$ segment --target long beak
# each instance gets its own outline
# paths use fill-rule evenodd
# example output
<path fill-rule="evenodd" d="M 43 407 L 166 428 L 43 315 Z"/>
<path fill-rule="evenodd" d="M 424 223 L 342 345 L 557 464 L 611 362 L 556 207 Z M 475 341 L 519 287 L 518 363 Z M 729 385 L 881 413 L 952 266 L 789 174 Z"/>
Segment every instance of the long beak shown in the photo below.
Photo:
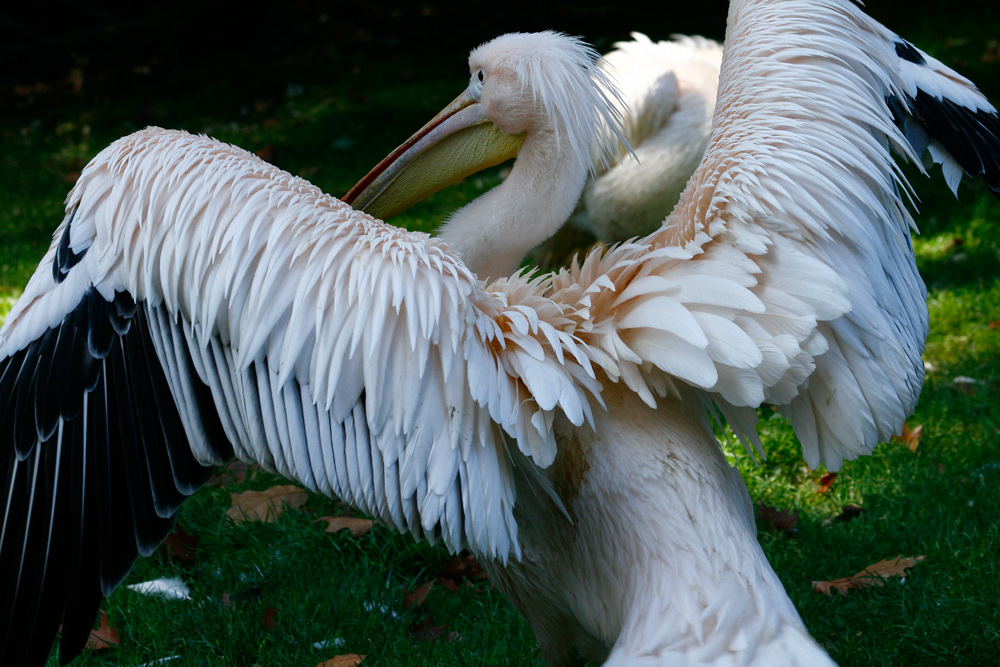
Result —
<path fill-rule="evenodd" d="M 444 109 L 376 166 L 341 199 L 345 202 L 382 220 L 388 219 L 417 202 L 459 180 L 488 167 L 501 163 L 516 156 L 524 139 L 524 134 L 512 135 L 503 133 L 483 114 L 481 106 L 466 90 Z"/>

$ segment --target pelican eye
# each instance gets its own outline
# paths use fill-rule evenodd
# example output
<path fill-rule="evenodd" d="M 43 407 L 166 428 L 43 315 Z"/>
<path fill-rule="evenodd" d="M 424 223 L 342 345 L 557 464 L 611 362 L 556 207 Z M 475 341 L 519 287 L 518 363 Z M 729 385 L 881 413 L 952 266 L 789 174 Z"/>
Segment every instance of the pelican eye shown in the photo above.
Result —
<path fill-rule="evenodd" d="M 480 97 L 485 79 L 485 74 L 484 70 L 480 68 L 473 73 L 470 82 L 469 91 L 473 98 L 478 101 Z"/>

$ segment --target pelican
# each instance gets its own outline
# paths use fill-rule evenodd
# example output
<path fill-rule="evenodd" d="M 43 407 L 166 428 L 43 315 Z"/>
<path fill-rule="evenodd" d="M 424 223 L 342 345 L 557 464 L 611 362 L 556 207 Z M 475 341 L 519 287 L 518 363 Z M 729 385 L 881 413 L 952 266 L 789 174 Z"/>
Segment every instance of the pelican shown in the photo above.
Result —
<path fill-rule="evenodd" d="M 605 171 L 598 162 L 596 176 L 588 182 L 581 200 L 584 205 L 581 223 L 588 227 L 602 240 L 615 242 L 654 232 L 679 199 L 686 183 L 699 164 L 708 144 L 723 51 L 720 43 L 697 36 L 676 36 L 668 41 L 654 42 L 642 33 L 633 33 L 631 41 L 618 43 L 604 58 L 608 70 L 618 83 L 627 107 L 623 112 L 625 135 L 635 152 L 635 160 L 621 149 L 614 167 Z"/>
<path fill-rule="evenodd" d="M 625 106 L 621 109 L 625 135 L 634 152 L 635 159 L 624 149 L 618 149 L 612 168 L 605 168 L 601 162 L 595 163 L 595 176 L 587 181 L 579 209 L 570 220 L 590 229 L 602 241 L 616 242 L 654 232 L 679 199 L 684 186 L 700 162 L 708 143 L 723 51 L 721 43 L 698 36 L 675 36 L 670 40 L 654 42 L 644 34 L 635 32 L 631 41 L 615 43 L 615 49 L 604 56 L 604 66 L 619 86 Z"/>
<path fill-rule="evenodd" d="M 596 240 L 612 244 L 653 232 L 677 202 L 686 183 L 700 162 L 708 143 L 723 51 L 721 43 L 698 36 L 675 35 L 671 39 L 655 42 L 643 33 L 633 32 L 630 40 L 616 43 L 613 50 L 603 57 L 602 66 L 615 81 L 621 93 L 620 111 L 627 144 L 618 144 L 609 164 L 602 153 L 595 156 L 593 170 L 575 211 L 563 228 L 531 253 L 533 261 L 543 267 L 555 268 L 567 263 L 579 248 L 592 245 Z"/>
<path fill-rule="evenodd" d="M 469 88 L 359 183 L 342 202 L 238 149 L 201 137 L 152 128 L 114 142 L 90 163 L 71 192 L 51 246 L 0 332 L 0 403 L 3 409 L 0 572 L 0 653 L 4 665 L 42 664 L 62 618 L 61 659 L 67 662 L 83 644 L 100 600 L 168 533 L 176 509 L 216 466 L 232 457 L 259 463 L 319 492 L 335 495 L 404 532 L 475 552 L 536 633 L 543 659 L 550 665 L 830 664 L 809 634 L 757 542 L 751 500 L 714 436 L 710 418 L 726 419 L 748 448 L 758 448 L 755 407 L 769 401 L 789 414 L 810 465 L 835 468 L 896 432 L 919 395 L 927 315 L 910 243 L 905 186 L 891 151 L 918 163 L 926 151 L 951 180 L 977 174 L 1000 191 L 1000 130 L 995 111 L 973 85 L 869 18 L 849 0 L 733 0 L 709 148 L 671 215 L 649 236 L 590 255 L 553 276 L 516 272 L 521 257 L 570 216 L 585 184 L 594 143 L 611 152 L 620 139 L 612 90 L 581 41 L 553 33 L 505 35 L 471 52 Z M 437 239 L 391 227 L 356 209 L 393 211 L 478 167 L 517 153 L 506 181 L 452 216 Z"/>

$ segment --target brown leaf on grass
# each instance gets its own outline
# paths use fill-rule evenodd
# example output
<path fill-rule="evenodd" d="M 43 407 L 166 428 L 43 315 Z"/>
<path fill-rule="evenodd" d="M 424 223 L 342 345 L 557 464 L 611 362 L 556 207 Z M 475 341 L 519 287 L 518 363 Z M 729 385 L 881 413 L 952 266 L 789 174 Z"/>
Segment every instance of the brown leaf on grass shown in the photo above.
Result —
<path fill-rule="evenodd" d="M 18 84 L 14 85 L 13 90 L 15 96 L 22 97 L 33 97 L 34 95 L 47 93 L 51 90 L 51 86 L 41 82 L 33 84 Z"/>
<path fill-rule="evenodd" d="M 102 650 L 119 646 L 120 640 L 117 631 L 111 626 L 105 610 L 100 610 L 100 625 L 96 630 L 92 630 L 84 649 L 95 650 Z"/>
<path fill-rule="evenodd" d="M 864 511 L 862 507 L 854 504 L 847 504 L 842 509 L 841 514 L 834 518 L 835 520 L 844 522 L 852 520 L 860 516 Z"/>
<path fill-rule="evenodd" d="M 367 533 L 373 527 L 373 521 L 368 519 L 338 516 L 325 516 L 317 519 L 313 522 L 326 521 L 327 525 L 324 532 L 331 533 L 335 533 L 345 529 L 350 531 L 353 536 L 358 537 Z"/>
<path fill-rule="evenodd" d="M 456 592 L 462 589 L 453 579 L 443 577 L 439 577 L 438 580 L 445 589 L 449 591 Z"/>
<path fill-rule="evenodd" d="M 232 504 L 225 514 L 235 523 L 241 523 L 245 521 L 258 522 L 273 522 L 287 509 L 302 506 L 309 499 L 306 491 L 294 485 L 279 485 L 263 491 L 248 491 L 240 493 L 231 493 Z"/>
<path fill-rule="evenodd" d="M 910 451 L 915 452 L 919 444 L 920 438 L 922 434 L 922 424 L 911 429 L 908 422 L 904 422 L 901 434 L 892 437 L 890 442 L 906 445 Z"/>
<path fill-rule="evenodd" d="M 900 556 L 890 559 L 885 559 L 868 567 L 852 576 L 828 581 L 812 581 L 813 590 L 832 596 L 833 589 L 837 591 L 846 596 L 849 590 L 883 585 L 883 580 L 893 577 L 903 577 L 908 569 L 913 567 L 926 557 L 922 555 L 911 558 L 907 558 Z"/>
<path fill-rule="evenodd" d="M 449 631 L 447 624 L 440 626 L 433 625 L 433 614 L 428 614 L 423 620 L 415 621 L 408 626 L 409 632 L 416 640 L 426 642 L 433 642 L 440 639 L 446 642 L 450 642 L 463 639 L 459 634 L 453 631 Z"/>
<path fill-rule="evenodd" d="M 784 509 L 780 510 L 776 508 L 757 503 L 757 518 L 761 521 L 781 531 L 788 533 L 793 533 L 797 531 L 797 523 L 799 515 L 797 511 L 791 512 Z"/>
<path fill-rule="evenodd" d="M 472 582 L 487 580 L 487 576 L 480 566 L 475 556 L 467 552 L 455 555 L 441 569 L 438 576 L 438 581 L 447 591 L 461 591 L 463 580 L 465 588 L 473 588 L 474 592 L 480 592 L 480 588 Z"/>
<path fill-rule="evenodd" d="M 84 74 L 83 69 L 75 66 L 70 72 L 67 78 L 67 82 L 70 86 L 74 94 L 79 94 L 83 88 L 84 82 Z"/>
<path fill-rule="evenodd" d="M 824 493 L 828 491 L 839 474 L 836 472 L 828 472 L 819 479 L 819 486 L 818 493 Z"/>
<path fill-rule="evenodd" d="M 339 655 L 329 660 L 323 662 L 316 665 L 316 667 L 355 667 L 361 663 L 368 655 L 348 654 L 344 655 Z"/>
<path fill-rule="evenodd" d="M 447 564 L 443 567 L 439 573 L 440 577 L 451 580 L 456 584 L 462 579 L 484 579 L 486 576 L 479 564 L 475 556 L 466 552 L 453 555 Z"/>
<path fill-rule="evenodd" d="M 264 610 L 263 619 L 263 626 L 267 629 L 272 629 L 278 625 L 276 618 L 278 612 L 277 608 L 269 604 Z"/>
<path fill-rule="evenodd" d="M 403 606 L 405 610 L 415 606 L 417 607 L 421 606 L 426 599 L 434 583 L 429 581 L 415 589 L 414 591 L 404 593 L 403 600 Z"/>
<path fill-rule="evenodd" d="M 1000 330 L 1000 320 L 996 320 L 989 322 L 988 327 L 991 330 Z"/>
<path fill-rule="evenodd" d="M 193 562 L 197 559 L 193 550 L 197 547 L 197 538 L 187 532 L 178 524 L 162 543 L 161 547 L 167 559 L 172 562 Z"/>
<path fill-rule="evenodd" d="M 253 479 L 261 468 L 255 464 L 246 463 L 238 460 L 235 460 L 227 465 L 217 470 L 216 474 L 211 477 L 205 484 L 219 487 L 242 483 L 249 479 Z"/>

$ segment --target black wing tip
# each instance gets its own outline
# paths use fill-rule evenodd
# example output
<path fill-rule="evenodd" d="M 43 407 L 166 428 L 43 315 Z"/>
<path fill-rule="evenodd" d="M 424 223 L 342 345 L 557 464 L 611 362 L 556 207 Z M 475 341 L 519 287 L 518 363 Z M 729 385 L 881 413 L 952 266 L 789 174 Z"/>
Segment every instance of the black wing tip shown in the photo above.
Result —
<path fill-rule="evenodd" d="M 79 208 L 78 204 L 70 213 L 59 242 L 55 255 L 52 267 L 54 283 L 58 284 L 64 281 L 71 269 L 79 263 L 86 254 L 86 249 L 79 254 L 73 251 L 70 247 L 70 231 L 77 212 Z"/>
<path fill-rule="evenodd" d="M 958 163 L 969 177 L 981 176 L 988 187 L 1000 200 L 1000 120 L 994 112 L 983 109 L 970 109 L 947 98 L 939 98 L 919 89 L 916 97 L 911 100 L 911 107 L 915 117 L 921 121 L 930 136 L 938 141 Z"/>
<path fill-rule="evenodd" d="M 60 615 L 65 629 L 59 652 L 60 664 L 67 664 L 82 648 L 101 600 L 124 579 L 138 555 L 148 555 L 170 533 L 175 511 L 187 494 L 207 480 L 213 469 L 195 459 L 173 400 L 165 373 L 149 335 L 146 305 L 121 292 L 110 302 L 91 286 L 79 304 L 58 325 L 0 364 L 0 516 L 11 518 L 9 535 L 24 534 L 25 539 L 0 541 L 0 664 L 42 664 L 52 648 Z M 222 453 L 232 455 L 210 393 L 192 368 L 185 375 L 192 386 L 183 390 L 197 400 L 208 439 Z M 39 411 L 35 403 L 59 396 L 58 404 Z M 21 562 L 25 554 L 31 567 L 7 567 L 12 561 Z M 100 330 L 98 351 L 91 340 L 95 329 Z M 50 418 L 65 426 L 51 429 Z M 46 542 L 47 536 L 58 536 L 59 542 Z"/>
<path fill-rule="evenodd" d="M 921 52 L 910 42 L 904 40 L 895 43 L 895 52 L 900 58 L 909 62 L 919 65 L 926 65 L 926 60 Z"/>

